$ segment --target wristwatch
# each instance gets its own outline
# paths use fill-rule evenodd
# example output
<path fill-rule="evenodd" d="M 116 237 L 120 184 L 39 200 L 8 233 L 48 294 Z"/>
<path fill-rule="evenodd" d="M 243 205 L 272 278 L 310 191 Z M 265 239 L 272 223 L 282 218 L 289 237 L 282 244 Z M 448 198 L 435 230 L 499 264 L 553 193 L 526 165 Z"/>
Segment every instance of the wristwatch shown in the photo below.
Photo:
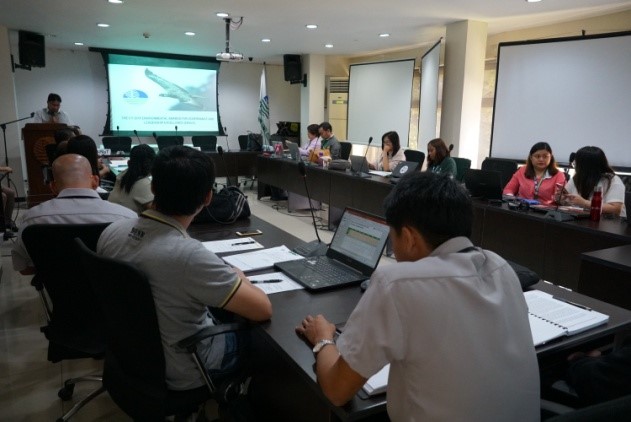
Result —
<path fill-rule="evenodd" d="M 316 354 L 320 352 L 326 345 L 335 345 L 334 341 L 330 339 L 322 339 L 316 343 L 312 350 L 314 354 Z"/>

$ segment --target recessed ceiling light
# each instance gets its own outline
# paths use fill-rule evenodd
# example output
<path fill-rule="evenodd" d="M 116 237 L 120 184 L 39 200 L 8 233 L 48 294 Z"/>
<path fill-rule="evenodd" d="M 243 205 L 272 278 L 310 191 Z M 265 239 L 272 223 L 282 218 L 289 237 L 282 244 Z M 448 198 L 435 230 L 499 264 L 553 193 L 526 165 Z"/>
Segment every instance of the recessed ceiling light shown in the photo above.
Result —
<path fill-rule="evenodd" d="M 307 24 L 306 27 L 308 29 L 316 29 L 319 27 L 315 24 Z"/>
<path fill-rule="evenodd" d="M 386 38 L 390 36 L 390 34 L 388 33 L 382 33 L 378 35 L 380 36 L 378 37 Z"/>
<path fill-rule="evenodd" d="M 542 0 L 526 0 L 527 2 L 532 3 L 540 2 Z"/>
<path fill-rule="evenodd" d="M 328 48 L 333 48 L 333 44 L 325 44 L 325 47 Z"/>
<path fill-rule="evenodd" d="M 229 14 L 225 12 L 220 12 L 216 13 L 216 16 L 219 17 L 224 18 L 229 16 Z"/>
<path fill-rule="evenodd" d="M 125 1 L 121 0 L 108 0 L 109 3 L 116 4 L 121 4 Z"/>
<path fill-rule="evenodd" d="M 271 39 L 268 38 L 264 38 L 260 40 L 262 41 L 260 42 L 267 43 L 271 42 Z"/>
<path fill-rule="evenodd" d="M 82 46 L 85 44 L 81 42 L 75 42 L 74 45 L 78 46 Z"/>
<path fill-rule="evenodd" d="M 195 32 L 188 31 L 184 33 L 186 34 L 184 35 L 190 36 L 194 36 L 196 35 Z"/>
<path fill-rule="evenodd" d="M 110 26 L 109 24 L 103 23 L 97 23 L 98 28 L 99 27 L 106 28 Z"/>

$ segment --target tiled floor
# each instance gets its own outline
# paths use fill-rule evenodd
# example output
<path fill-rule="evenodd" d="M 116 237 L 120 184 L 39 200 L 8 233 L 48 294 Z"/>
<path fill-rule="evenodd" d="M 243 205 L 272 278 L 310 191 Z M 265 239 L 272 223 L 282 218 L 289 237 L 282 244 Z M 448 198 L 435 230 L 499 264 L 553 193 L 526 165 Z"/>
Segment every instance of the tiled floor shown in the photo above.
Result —
<path fill-rule="evenodd" d="M 92 360 L 65 361 L 54 365 L 46 360 L 47 342 L 39 329 L 46 322 L 39 297 L 30 285 L 30 276 L 22 276 L 12 270 L 10 255 L 11 241 L 5 241 L 1 247 L 3 272 L 0 287 L 0 421 L 54 421 L 72 406 L 73 401 L 63 402 L 56 395 L 66 378 L 100 372 L 101 362 Z M 266 198 L 257 202 L 255 191 L 246 190 L 253 214 L 306 241 L 315 240 L 310 212 L 287 213 L 284 202 L 273 202 Z M 113 403 L 106 393 L 85 406 L 72 420 L 77 421 L 121 421 L 130 420 Z M 97 387 L 98 383 L 80 383 L 75 389 L 74 397 L 81 398 Z M 319 230 L 323 241 L 330 242 L 333 232 Z M 322 218 L 326 218 L 326 211 L 321 211 Z M 384 257 L 383 262 L 392 261 Z"/>

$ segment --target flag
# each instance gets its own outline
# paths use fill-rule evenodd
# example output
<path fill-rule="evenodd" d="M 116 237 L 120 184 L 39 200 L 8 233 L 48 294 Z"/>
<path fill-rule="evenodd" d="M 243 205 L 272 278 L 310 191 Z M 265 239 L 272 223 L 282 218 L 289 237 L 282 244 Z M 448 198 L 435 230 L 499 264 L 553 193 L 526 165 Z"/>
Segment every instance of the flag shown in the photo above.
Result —
<path fill-rule="evenodd" d="M 260 89 L 259 113 L 258 118 L 261 130 L 261 135 L 263 139 L 263 145 L 270 145 L 269 115 L 269 99 L 267 95 L 266 88 L 266 80 L 265 67 L 263 67 L 261 76 Z"/>

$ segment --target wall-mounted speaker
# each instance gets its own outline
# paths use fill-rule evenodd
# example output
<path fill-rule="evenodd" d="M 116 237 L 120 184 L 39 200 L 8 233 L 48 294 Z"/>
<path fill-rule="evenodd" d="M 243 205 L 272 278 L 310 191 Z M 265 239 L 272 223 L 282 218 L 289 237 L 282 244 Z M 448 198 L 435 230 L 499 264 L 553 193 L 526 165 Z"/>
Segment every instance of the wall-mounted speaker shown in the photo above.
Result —
<path fill-rule="evenodd" d="M 284 77 L 285 81 L 292 82 L 297 82 L 302 81 L 302 74 L 301 55 L 287 54 L 283 56 L 284 60 Z"/>
<path fill-rule="evenodd" d="M 20 64 L 35 67 L 45 67 L 45 45 L 44 36 L 39 34 L 23 31 L 19 31 L 19 38 L 18 42 L 19 50 L 19 56 Z"/>

